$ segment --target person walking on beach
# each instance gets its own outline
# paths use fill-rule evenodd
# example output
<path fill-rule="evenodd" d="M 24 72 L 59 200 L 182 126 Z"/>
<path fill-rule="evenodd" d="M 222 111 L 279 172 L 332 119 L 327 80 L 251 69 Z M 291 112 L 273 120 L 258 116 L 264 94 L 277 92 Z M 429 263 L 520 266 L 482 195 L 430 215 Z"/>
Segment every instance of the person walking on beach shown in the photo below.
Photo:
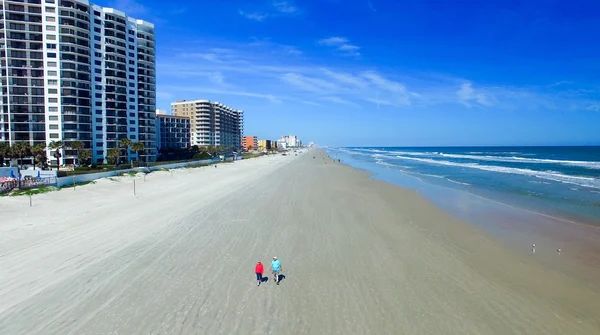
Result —
<path fill-rule="evenodd" d="M 263 265 L 259 260 L 255 267 L 255 271 L 257 282 L 257 286 L 261 286 L 260 285 L 263 279 L 264 267 Z"/>
<path fill-rule="evenodd" d="M 274 277 L 274 280 L 278 286 L 279 284 L 279 276 L 280 272 L 282 269 L 281 264 L 277 257 L 275 256 L 272 261 L 271 263 L 271 267 L 272 273 Z"/>

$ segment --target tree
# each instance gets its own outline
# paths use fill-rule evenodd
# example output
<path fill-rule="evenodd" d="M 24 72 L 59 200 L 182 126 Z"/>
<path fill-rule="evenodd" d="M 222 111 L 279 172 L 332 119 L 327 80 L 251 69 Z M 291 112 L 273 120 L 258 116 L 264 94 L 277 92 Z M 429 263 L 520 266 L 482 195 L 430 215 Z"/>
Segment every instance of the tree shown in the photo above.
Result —
<path fill-rule="evenodd" d="M 80 164 L 82 164 L 86 165 L 88 162 L 92 157 L 92 151 L 87 149 L 85 150 L 78 151 L 78 158 L 80 162 Z"/>
<path fill-rule="evenodd" d="M 53 155 L 53 157 L 57 159 L 57 171 L 60 171 L 60 159 L 62 156 L 60 150 L 64 148 L 65 147 L 63 142 L 61 141 L 53 141 L 49 143 L 48 148 L 55 151 Z"/>
<path fill-rule="evenodd" d="M 250 144 L 247 148 L 247 151 L 252 151 L 253 150 L 253 146 L 251 145 Z"/>
<path fill-rule="evenodd" d="M 9 142 L 0 142 L 0 166 L 2 166 L 4 165 L 4 161 L 6 158 L 10 158 L 11 154 L 11 150 Z"/>
<path fill-rule="evenodd" d="M 80 150 L 84 148 L 85 147 L 83 142 L 77 140 L 77 141 L 70 142 L 69 145 L 70 148 L 76 150 L 77 152 L 78 163 L 81 164 L 80 159 L 81 161 L 80 155 L 79 157 L 80 151 Z"/>
<path fill-rule="evenodd" d="M 121 150 L 118 148 L 112 148 L 108 150 L 107 154 L 107 158 L 108 162 L 112 164 L 114 163 L 115 164 L 115 168 L 118 164 L 118 159 L 121 155 Z"/>
<path fill-rule="evenodd" d="M 145 147 L 145 145 L 141 142 L 135 142 L 131 144 L 131 151 L 136 154 L 142 151 L 144 151 Z M 139 162 L 138 164 L 139 167 Z M 139 161 L 139 157 L 138 160 Z"/>
<path fill-rule="evenodd" d="M 125 155 L 128 162 L 129 160 L 129 150 L 133 142 L 128 138 L 122 138 L 119 143 L 119 145 L 120 147 L 125 149 Z"/>
<path fill-rule="evenodd" d="M 46 154 L 46 146 L 43 144 L 37 144 L 31 148 L 31 152 L 34 157 L 35 161 L 40 169 L 45 169 L 47 166 L 47 162 L 48 160 Z"/>
<path fill-rule="evenodd" d="M 30 152 L 30 144 L 27 142 L 19 141 L 21 142 L 16 142 L 11 146 L 11 150 L 13 157 L 18 157 L 20 161 L 20 167 L 22 170 L 23 166 L 23 157 L 29 156 Z"/>

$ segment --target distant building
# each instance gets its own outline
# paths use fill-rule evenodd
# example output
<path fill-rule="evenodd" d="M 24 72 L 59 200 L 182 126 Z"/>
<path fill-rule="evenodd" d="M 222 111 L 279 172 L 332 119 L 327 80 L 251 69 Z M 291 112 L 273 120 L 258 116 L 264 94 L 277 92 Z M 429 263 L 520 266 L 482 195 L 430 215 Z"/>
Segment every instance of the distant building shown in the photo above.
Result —
<path fill-rule="evenodd" d="M 255 136 L 244 136 L 242 142 L 242 144 L 243 150 L 247 151 L 258 150 L 259 148 L 259 142 L 257 137 Z"/>
<path fill-rule="evenodd" d="M 261 151 L 265 151 L 274 150 L 276 147 L 276 143 L 275 141 L 267 140 L 259 140 L 258 143 L 258 149 Z"/>
<path fill-rule="evenodd" d="M 156 111 L 156 115 L 168 115 L 168 114 L 166 110 L 157 109 Z"/>
<path fill-rule="evenodd" d="M 198 100 L 188 101 L 182 100 L 171 103 L 171 110 L 173 115 L 178 116 L 185 116 L 190 118 L 191 126 L 191 145 L 206 146 L 218 146 L 231 147 L 238 151 L 241 147 L 244 121 L 243 116 L 243 111 L 234 109 L 217 102 L 213 102 L 206 100 Z"/>
<path fill-rule="evenodd" d="M 301 147 L 302 143 L 295 135 L 285 135 L 287 136 L 282 136 L 277 142 L 281 147 L 286 148 L 290 148 Z"/>
<path fill-rule="evenodd" d="M 156 118 L 156 128 L 157 144 L 159 149 L 184 149 L 191 146 L 191 123 L 189 117 L 165 115 L 158 114 Z"/>

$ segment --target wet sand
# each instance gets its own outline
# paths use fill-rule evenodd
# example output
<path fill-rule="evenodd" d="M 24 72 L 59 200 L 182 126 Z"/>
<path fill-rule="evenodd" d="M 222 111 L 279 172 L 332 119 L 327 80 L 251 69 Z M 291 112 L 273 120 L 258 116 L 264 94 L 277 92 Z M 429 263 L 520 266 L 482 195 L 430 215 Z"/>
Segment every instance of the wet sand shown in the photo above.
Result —
<path fill-rule="evenodd" d="M 471 226 L 450 217 L 415 192 L 370 179 L 364 172 L 324 159 L 324 153 L 315 150 L 298 156 L 265 157 L 208 168 L 160 172 L 136 179 L 137 196 L 133 196 L 132 179 L 102 180 L 96 184 L 34 197 L 34 207 L 30 208 L 27 197 L 0 198 L 4 218 L 0 223 L 0 334 L 595 334 L 600 333 L 600 292 L 596 284 L 543 267 L 534 260 L 498 243 Z M 278 287 L 271 280 L 257 288 L 253 272 L 255 261 L 268 262 L 274 254 L 281 259 L 285 278 Z"/>

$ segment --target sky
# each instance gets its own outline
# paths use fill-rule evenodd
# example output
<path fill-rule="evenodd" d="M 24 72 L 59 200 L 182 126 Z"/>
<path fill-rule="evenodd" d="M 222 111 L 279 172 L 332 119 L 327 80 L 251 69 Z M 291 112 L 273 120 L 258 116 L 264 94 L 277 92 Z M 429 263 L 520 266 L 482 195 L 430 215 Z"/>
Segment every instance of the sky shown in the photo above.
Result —
<path fill-rule="evenodd" d="M 202 99 L 217 101 L 245 112 L 245 134 L 265 139 L 276 139 L 285 134 L 295 134 L 304 141 L 331 146 L 580 145 L 600 145 L 600 1 L 511 1 L 421 0 L 417 1 L 377 0 L 207 0 L 198 1 L 97 0 L 96 4 L 122 10 L 131 16 L 154 23 L 157 37 L 157 108 L 168 110 L 172 101 Z"/>

